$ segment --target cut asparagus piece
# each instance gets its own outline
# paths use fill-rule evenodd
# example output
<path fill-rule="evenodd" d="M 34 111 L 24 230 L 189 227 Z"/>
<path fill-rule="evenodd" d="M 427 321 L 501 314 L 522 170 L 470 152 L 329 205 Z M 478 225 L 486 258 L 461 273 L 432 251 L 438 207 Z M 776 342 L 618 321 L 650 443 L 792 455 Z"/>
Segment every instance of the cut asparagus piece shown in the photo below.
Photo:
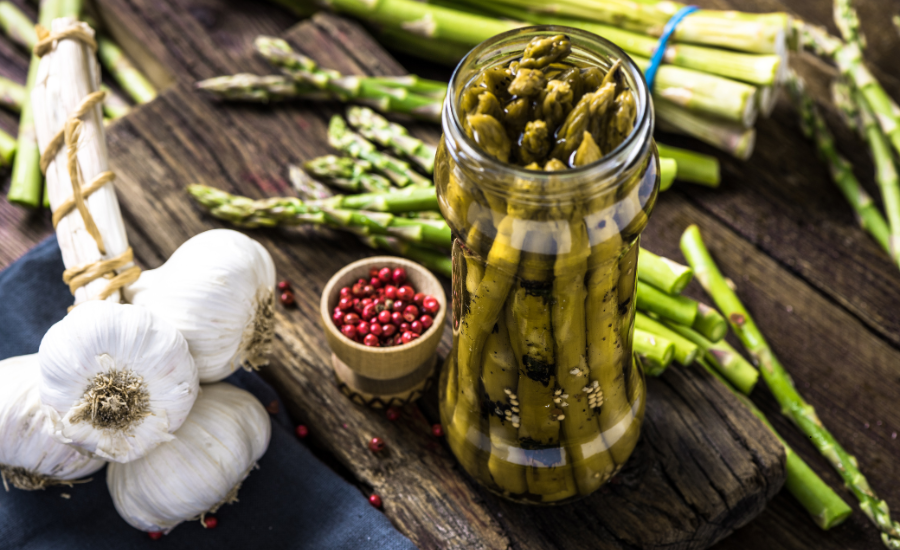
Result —
<path fill-rule="evenodd" d="M 346 209 L 365 210 L 380 212 L 387 212 L 395 214 L 428 211 L 438 211 L 438 203 L 435 188 L 431 187 L 411 187 L 401 190 L 393 191 L 389 193 L 367 193 L 351 195 L 338 195 L 312 203 L 317 206 Z"/>
<path fill-rule="evenodd" d="M 752 154 L 755 144 L 756 130 L 752 128 L 745 128 L 741 125 L 730 123 L 696 114 L 674 103 L 661 98 L 654 101 L 660 129 L 690 136 L 730 154 L 741 160 L 747 160 Z"/>
<path fill-rule="evenodd" d="M 370 247 L 390 252 L 394 254 L 408 258 L 421 264 L 430 270 L 449 279 L 452 275 L 452 262 L 450 257 L 444 253 L 425 247 L 416 245 L 391 236 L 381 235 L 360 235 L 361 240 Z"/>
<path fill-rule="evenodd" d="M 655 314 L 660 317 L 690 327 L 698 316 L 698 302 L 684 296 L 667 294 L 646 283 L 639 280 L 637 284 L 636 302 L 637 308 L 646 312 Z"/>
<path fill-rule="evenodd" d="M 669 158 L 677 161 L 677 180 L 713 187 L 718 187 L 720 183 L 720 166 L 717 158 L 688 150 L 665 145 L 657 142 L 657 147 L 661 158 Z"/>
<path fill-rule="evenodd" d="M 379 174 L 372 173 L 373 167 L 370 162 L 352 157 L 338 157 L 334 155 L 325 155 L 305 162 L 303 168 L 313 175 L 323 179 L 329 184 L 343 191 L 352 192 L 366 191 L 383 193 L 391 189 L 390 181 Z"/>
<path fill-rule="evenodd" d="M 641 247 L 638 264 L 638 276 L 640 281 L 651 285 L 670 295 L 679 294 L 693 278 L 693 273 L 690 268 L 664 257 L 659 256 Z"/>
<path fill-rule="evenodd" d="M 668 366 L 674 357 L 675 346 L 673 342 L 655 334 L 635 328 L 633 338 L 633 346 L 634 352 L 640 356 L 645 369 L 645 373 L 649 376 L 659 376 Z"/>
<path fill-rule="evenodd" d="M 26 100 L 26 91 L 24 86 L 4 77 L 0 77 L 0 106 L 14 112 L 20 112 L 22 107 Z"/>
<path fill-rule="evenodd" d="M 722 315 L 715 309 L 701 302 L 698 305 L 697 316 L 691 326 L 694 330 L 700 333 L 705 338 L 713 342 L 719 342 L 726 335 L 728 328 L 727 323 Z"/>
<path fill-rule="evenodd" d="M 102 34 L 97 36 L 98 56 L 103 66 L 129 96 L 138 104 L 143 104 L 152 101 L 157 95 L 155 87 L 131 61 L 116 43 Z"/>
<path fill-rule="evenodd" d="M 796 389 L 791 378 L 772 350 L 751 316 L 734 291 L 730 288 L 703 241 L 698 227 L 692 224 L 682 236 L 681 245 L 683 253 L 697 275 L 697 279 L 727 317 L 734 333 L 745 347 L 759 368 L 763 378 L 785 415 L 807 436 L 820 452 L 832 465 L 854 495 L 859 501 L 861 509 L 880 531 L 883 543 L 889 548 L 900 548 L 900 523 L 891 519 L 887 503 L 877 497 L 859 468 L 857 460 L 845 450 L 824 425 L 812 405 L 806 402 Z"/>
<path fill-rule="evenodd" d="M 4 167 L 10 165 L 15 154 L 16 148 L 16 140 L 10 135 L 1 129 L 0 130 L 0 167 Z"/>
<path fill-rule="evenodd" d="M 130 112 L 131 108 L 126 99 L 105 85 L 101 84 L 101 88 L 106 94 L 103 103 L 103 109 L 105 117 L 115 120 L 124 116 Z"/>
<path fill-rule="evenodd" d="M 289 179 L 292 185 L 297 192 L 301 200 L 306 201 L 314 201 L 329 198 L 334 195 L 328 187 L 322 183 L 310 177 L 301 167 L 294 165 L 289 165 Z"/>
<path fill-rule="evenodd" d="M 408 157 L 429 174 L 433 172 L 436 148 L 420 140 L 409 135 L 408 131 L 403 126 L 389 121 L 369 108 L 363 107 L 348 107 L 347 112 L 347 120 L 353 126 L 366 138 L 392 150 L 396 153 Z"/>
<path fill-rule="evenodd" d="M 675 346 L 675 360 L 680 364 L 684 366 L 688 366 L 697 358 L 701 351 L 698 345 L 677 333 L 657 320 L 652 318 L 642 312 L 637 312 L 635 316 L 635 328 L 650 333 L 655 334 L 663 338 L 672 342 Z"/>
<path fill-rule="evenodd" d="M 702 351 L 702 357 L 733 385 L 743 393 L 749 395 L 756 385 L 759 375 L 759 371 L 745 359 L 726 341 L 712 342 L 696 331 L 690 328 L 670 322 L 665 322 L 667 327 L 699 346 Z"/>
<path fill-rule="evenodd" d="M 659 190 L 662 191 L 668 190 L 672 185 L 677 176 L 678 170 L 679 170 L 678 165 L 675 159 L 660 157 L 659 159 L 660 173 L 660 179 Z"/>

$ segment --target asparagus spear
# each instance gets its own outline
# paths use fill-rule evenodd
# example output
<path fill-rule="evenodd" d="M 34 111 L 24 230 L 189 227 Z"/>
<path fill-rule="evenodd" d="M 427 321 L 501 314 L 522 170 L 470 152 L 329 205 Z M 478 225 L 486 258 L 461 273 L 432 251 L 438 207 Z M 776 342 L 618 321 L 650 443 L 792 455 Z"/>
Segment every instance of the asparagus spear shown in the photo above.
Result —
<path fill-rule="evenodd" d="M 659 376 L 668 366 L 674 357 L 675 346 L 673 342 L 657 335 L 639 329 L 635 329 L 633 339 L 633 348 L 635 353 L 640 356 L 645 369 L 645 373 L 650 376 Z"/>
<path fill-rule="evenodd" d="M 103 103 L 103 111 L 106 118 L 113 120 L 120 118 L 129 113 L 131 108 L 127 101 L 116 92 L 105 85 L 101 83 L 101 88 L 106 94 Z"/>
<path fill-rule="evenodd" d="M 662 191 L 668 190 L 673 184 L 678 172 L 678 165 L 675 159 L 669 158 L 661 157 L 659 158 L 660 172 L 660 179 L 659 190 Z"/>
<path fill-rule="evenodd" d="M 696 344 L 702 351 L 701 357 L 708 362 L 723 376 L 743 393 L 749 395 L 755 387 L 760 373 L 725 340 L 713 342 L 695 330 L 684 326 L 669 322 L 663 322 L 667 327 Z"/>
<path fill-rule="evenodd" d="M 0 28 L 13 42 L 22 46 L 29 50 L 33 48 L 37 41 L 34 24 L 16 5 L 8 1 L 2 1 L 0 4 Z"/>
<path fill-rule="evenodd" d="M 331 190 L 325 185 L 310 177 L 301 167 L 294 165 L 289 165 L 289 179 L 301 199 L 305 201 L 314 201 L 326 199 L 334 196 Z"/>
<path fill-rule="evenodd" d="M 25 87 L 7 78 L 0 77 L 0 106 L 14 112 L 20 112 L 22 107 L 26 100 L 26 94 Z"/>
<path fill-rule="evenodd" d="M 290 77 L 278 75 L 259 76 L 247 73 L 239 73 L 234 75 L 214 77 L 197 82 L 196 87 L 222 99 L 261 102 L 265 103 L 295 98 L 316 99 L 329 99 L 329 94 L 311 86 L 298 84 Z"/>
<path fill-rule="evenodd" d="M 709 155 L 705 155 L 688 150 L 665 145 L 657 142 L 658 151 L 661 158 L 669 158 L 677 161 L 677 172 L 676 179 L 711 187 L 718 187 L 720 183 L 720 168 L 718 159 Z"/>
<path fill-rule="evenodd" d="M 312 88 L 332 94 L 343 101 L 353 100 L 370 103 L 387 112 L 402 112 L 430 120 L 439 120 L 442 96 L 435 96 L 433 92 L 434 86 L 420 81 L 416 76 L 414 81 L 407 82 L 386 78 L 378 78 L 350 75 L 343 75 L 337 71 L 321 68 L 311 59 L 294 51 L 285 40 L 267 36 L 258 36 L 254 43 L 257 52 L 273 65 L 279 68 L 297 83 L 300 90 Z M 412 93 L 411 89 L 419 89 L 425 87 L 428 95 Z"/>
<path fill-rule="evenodd" d="M 389 121 L 368 108 L 364 107 L 349 107 L 346 114 L 348 122 L 364 137 L 392 150 L 399 155 L 404 155 L 412 160 L 429 174 L 433 173 L 436 148 L 421 141 L 409 135 L 407 130 L 403 126 Z"/>
<path fill-rule="evenodd" d="M 425 59 L 431 62 L 455 67 L 461 59 L 469 52 L 470 46 L 449 42 L 437 41 L 421 35 L 398 28 L 382 27 L 373 29 L 374 34 L 380 43 L 391 50 Z"/>
<path fill-rule="evenodd" d="M 697 275 L 698 280 L 728 318 L 732 329 L 759 367 L 763 378 L 786 416 L 792 420 L 832 465 L 859 501 L 861 509 L 880 530 L 883 542 L 887 548 L 900 548 L 900 523 L 892 520 L 886 503 L 875 495 L 859 468 L 857 460 L 845 450 L 823 424 L 810 404 L 805 401 L 796 389 L 790 377 L 775 355 L 752 318 L 733 290 L 729 286 L 706 248 L 697 226 L 691 225 L 684 233 L 681 240 L 682 251 Z"/>
<path fill-rule="evenodd" d="M 452 277 L 452 263 L 450 258 L 444 253 L 425 247 L 416 245 L 391 236 L 374 234 L 376 235 L 360 235 L 361 240 L 370 247 L 390 252 L 394 254 L 408 258 L 421 264 L 432 271 L 448 278 Z"/>
<path fill-rule="evenodd" d="M 756 137 L 756 130 L 751 128 L 745 128 L 738 124 L 729 123 L 706 117 L 700 116 L 665 99 L 659 98 L 654 103 L 660 129 L 683 134 L 693 137 L 730 154 L 741 160 L 747 160 L 752 154 Z"/>
<path fill-rule="evenodd" d="M 451 243 L 451 236 L 449 228 L 444 221 L 414 219 L 397 217 L 389 213 L 358 210 L 349 210 L 309 204 L 293 197 L 280 197 L 258 200 L 233 195 L 207 186 L 192 184 L 188 188 L 189 193 L 214 216 L 242 227 L 273 227 L 281 225 L 327 225 L 340 229 L 349 229 L 393 236 L 409 242 L 449 248 Z"/>
<path fill-rule="evenodd" d="M 821 57 L 831 60 L 846 79 L 862 93 L 872 110 L 881 129 L 888 138 L 896 152 L 900 153 L 900 110 L 865 64 L 858 41 L 846 43 L 832 36 L 825 29 L 797 21 L 795 27 L 803 45 Z"/>
<path fill-rule="evenodd" d="M 346 157 L 338 157 L 334 155 L 327 155 L 309 160 L 303 164 L 303 168 L 313 175 L 323 179 L 333 186 L 343 191 L 354 192 L 364 191 L 371 192 L 384 192 L 390 190 L 391 186 L 390 181 L 383 176 L 370 172 L 374 169 L 370 162 L 356 158 Z"/>
<path fill-rule="evenodd" d="M 132 99 L 139 104 L 147 103 L 156 98 L 157 92 L 153 85 L 125 54 L 117 44 L 103 34 L 97 34 L 97 54 L 102 65 Z"/>
<path fill-rule="evenodd" d="M 16 140 L 0 128 L 0 167 L 9 166 L 16 152 Z"/>
<path fill-rule="evenodd" d="M 501 318 L 488 338 L 485 344 L 482 372 L 482 380 L 487 398 L 490 402 L 488 413 L 489 435 L 491 450 L 488 460 L 488 469 L 494 482 L 503 493 L 513 495 L 526 493 L 528 489 L 524 465 L 527 460 L 518 442 L 518 431 L 513 425 L 513 419 L 518 416 L 518 408 L 510 403 L 517 397 L 518 376 L 518 364 L 512 350 L 505 320 Z M 478 264 L 480 260 L 467 258 L 467 265 Z M 479 281 L 473 283 L 476 289 Z"/>
<path fill-rule="evenodd" d="M 655 287 L 670 295 L 679 294 L 693 278 L 693 273 L 690 268 L 664 257 L 659 256 L 641 247 L 638 264 L 638 274 L 639 280 Z"/>
<path fill-rule="evenodd" d="M 350 195 L 337 195 L 311 203 L 317 206 L 323 206 L 333 208 L 364 210 L 379 212 L 389 212 L 393 214 L 426 211 L 438 211 L 437 197 L 434 188 L 411 187 L 406 189 L 385 193 L 373 193 Z"/>
<path fill-rule="evenodd" d="M 360 135 L 349 129 L 343 118 L 335 114 L 331 119 L 328 130 L 328 141 L 331 146 L 344 152 L 350 156 L 368 161 L 398 186 L 403 187 L 412 184 L 418 186 L 428 186 L 433 185 L 431 181 L 415 172 L 408 163 L 390 155 L 378 151 L 372 143 Z"/>
<path fill-rule="evenodd" d="M 890 231 L 889 246 L 889 252 L 896 263 L 900 266 L 900 180 L 888 142 L 878 126 L 870 106 L 865 98 L 858 90 L 853 90 L 853 99 L 859 110 L 861 126 L 871 151 L 876 169 L 876 181 L 880 188 Z"/>
<path fill-rule="evenodd" d="M 856 213 L 859 224 L 866 231 L 878 242 L 887 253 L 891 255 L 890 238 L 890 230 L 887 223 L 875 204 L 862 187 L 854 175 L 850 163 L 837 152 L 833 136 L 812 100 L 806 92 L 802 81 L 795 73 L 791 72 L 788 79 L 788 86 L 795 105 L 800 113 L 802 130 L 806 136 L 814 141 L 820 157 L 828 166 L 832 179 L 841 191 Z"/>
<path fill-rule="evenodd" d="M 662 324 L 659 320 L 654 319 L 639 311 L 635 316 L 635 328 L 654 334 L 672 342 L 675 347 L 675 360 L 680 364 L 684 366 L 690 365 L 699 355 L 700 349 L 698 345 Z"/>
<path fill-rule="evenodd" d="M 698 303 L 690 298 L 678 295 L 669 295 L 642 281 L 637 282 L 636 304 L 638 309 L 645 311 L 686 326 L 692 326 L 698 314 Z"/>
<path fill-rule="evenodd" d="M 723 316 L 715 309 L 701 302 L 698 305 L 697 315 L 691 327 L 694 330 L 700 333 L 705 338 L 713 342 L 720 342 L 727 332 L 728 326 Z"/>

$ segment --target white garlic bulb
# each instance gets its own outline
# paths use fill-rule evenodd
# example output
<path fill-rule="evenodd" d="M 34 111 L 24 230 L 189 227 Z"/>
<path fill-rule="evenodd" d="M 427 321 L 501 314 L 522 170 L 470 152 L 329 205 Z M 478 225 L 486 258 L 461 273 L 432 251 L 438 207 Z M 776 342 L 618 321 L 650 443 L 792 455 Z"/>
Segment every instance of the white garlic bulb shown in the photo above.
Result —
<path fill-rule="evenodd" d="M 125 462 L 139 458 L 161 443 L 173 439 L 172 435 L 186 419 L 199 391 L 198 374 L 185 340 L 175 328 L 143 308 L 104 301 L 91 301 L 78 306 L 46 333 L 41 343 L 39 357 L 41 374 L 40 397 L 45 410 L 53 422 L 56 438 L 112 461 Z"/>
<path fill-rule="evenodd" d="M 274 331 L 274 306 L 275 268 L 271 257 L 262 245 L 239 232 L 225 229 L 216 229 L 199 234 L 182 244 L 162 267 L 143 272 L 137 281 L 125 289 L 124 295 L 127 302 L 145 307 L 162 317 L 178 329 L 186 339 L 203 383 L 219 382 L 240 367 L 257 368 L 266 364 Z"/>
<path fill-rule="evenodd" d="M 225 382 L 201 387 L 201 392 L 187 420 L 175 434 L 175 440 L 165 443 L 143 458 L 126 464 L 110 464 L 107 474 L 107 484 L 117 511 L 133 527 L 146 531 L 168 532 L 183 521 L 201 518 L 208 513 L 214 513 L 222 505 L 236 501 L 240 485 L 267 449 L 271 433 L 270 419 L 265 409 L 252 394 Z"/>
<path fill-rule="evenodd" d="M 102 468 L 104 462 L 57 441 L 52 436 L 52 423 L 41 407 L 38 387 L 40 372 L 37 353 L 0 361 L 0 474 L 5 488 L 9 484 L 21 489 L 34 490 L 71 481 L 87 476 Z"/>

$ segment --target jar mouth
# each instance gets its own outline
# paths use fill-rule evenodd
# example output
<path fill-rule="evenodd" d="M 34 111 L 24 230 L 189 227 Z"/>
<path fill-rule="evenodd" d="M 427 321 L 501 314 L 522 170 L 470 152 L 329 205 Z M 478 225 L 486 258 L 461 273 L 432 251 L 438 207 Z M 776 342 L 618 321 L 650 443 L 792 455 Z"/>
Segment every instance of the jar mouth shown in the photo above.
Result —
<path fill-rule="evenodd" d="M 600 179 L 613 178 L 641 155 L 642 145 L 648 144 L 653 130 L 653 113 L 648 89 L 643 74 L 631 58 L 615 44 L 600 36 L 577 28 L 554 25 L 542 25 L 514 29 L 495 36 L 472 49 L 460 62 L 454 70 L 442 111 L 442 122 L 445 132 L 452 134 L 460 149 L 457 153 L 465 155 L 478 163 L 485 170 L 502 170 L 517 176 L 530 179 L 553 178 L 558 181 L 568 179 L 584 179 L 587 175 Z M 520 56 L 527 41 L 514 41 L 518 38 L 557 34 L 564 34 L 572 40 L 572 54 L 590 58 L 596 65 L 608 70 L 616 60 L 621 60 L 621 69 L 635 96 L 638 109 L 634 126 L 626 138 L 614 149 L 595 162 L 585 165 L 554 172 L 545 172 L 541 170 L 530 170 L 514 164 L 502 162 L 484 152 L 480 147 L 464 130 L 459 118 L 458 96 L 474 75 L 466 71 L 482 62 L 484 69 Z"/>

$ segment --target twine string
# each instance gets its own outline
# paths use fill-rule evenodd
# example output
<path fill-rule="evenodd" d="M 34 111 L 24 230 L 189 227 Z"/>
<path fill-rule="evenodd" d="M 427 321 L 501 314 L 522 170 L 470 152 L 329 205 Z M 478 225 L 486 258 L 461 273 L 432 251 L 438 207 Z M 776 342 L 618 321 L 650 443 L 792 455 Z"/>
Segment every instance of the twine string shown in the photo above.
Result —
<path fill-rule="evenodd" d="M 54 229 L 64 217 L 76 209 L 81 216 L 86 230 L 95 242 L 101 255 L 106 256 L 107 252 L 101 233 L 85 201 L 93 193 L 115 179 L 115 174 L 109 170 L 98 174 L 89 184 L 85 185 L 77 156 L 79 139 L 83 123 L 81 119 L 106 97 L 105 91 L 95 91 L 86 96 L 67 120 L 63 128 L 56 133 L 42 153 L 40 165 L 42 173 L 46 174 L 47 170 L 62 148 L 66 147 L 66 167 L 72 184 L 73 194 L 58 205 L 52 215 Z M 100 260 L 64 270 L 63 281 L 70 287 L 70 292 L 74 295 L 77 289 L 97 279 L 104 278 L 108 280 L 106 287 L 95 298 L 103 301 L 124 286 L 138 279 L 141 269 L 134 265 L 120 273 L 116 272 L 133 261 L 133 250 L 129 247 L 117 257 Z M 97 44 L 89 29 L 83 25 L 75 25 L 53 34 L 38 24 L 36 30 L 39 40 L 34 49 L 35 56 L 41 57 L 53 50 L 54 44 L 66 39 L 81 41 L 96 52 Z"/>

